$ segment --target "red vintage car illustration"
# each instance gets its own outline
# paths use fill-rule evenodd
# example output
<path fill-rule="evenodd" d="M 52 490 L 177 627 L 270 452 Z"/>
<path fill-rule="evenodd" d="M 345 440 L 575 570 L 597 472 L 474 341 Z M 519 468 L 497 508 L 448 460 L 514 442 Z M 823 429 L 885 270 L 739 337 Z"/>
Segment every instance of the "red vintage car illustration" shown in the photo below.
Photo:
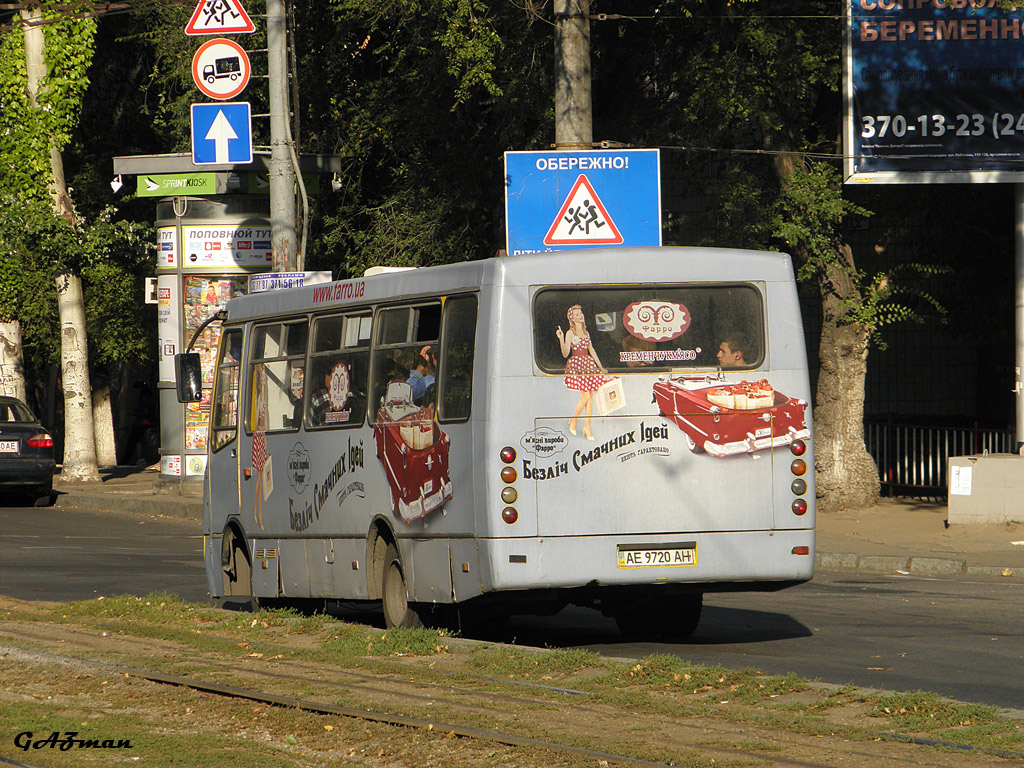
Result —
<path fill-rule="evenodd" d="M 449 438 L 438 426 L 434 419 L 433 406 L 423 407 L 414 404 L 411 384 L 403 382 L 391 382 L 388 386 L 383 402 L 378 412 L 374 432 L 377 455 L 384 467 L 396 513 L 405 523 L 409 524 L 442 507 L 452 496 L 452 486 L 449 473 Z"/>
<path fill-rule="evenodd" d="M 695 452 L 705 452 L 717 458 L 787 445 L 797 438 L 808 438 L 810 433 L 806 423 L 807 401 L 787 396 L 773 389 L 767 380 L 730 382 L 721 374 L 715 376 L 692 376 L 664 377 L 654 384 L 654 397 L 662 414 L 673 421 L 683 432 L 690 448 Z"/>

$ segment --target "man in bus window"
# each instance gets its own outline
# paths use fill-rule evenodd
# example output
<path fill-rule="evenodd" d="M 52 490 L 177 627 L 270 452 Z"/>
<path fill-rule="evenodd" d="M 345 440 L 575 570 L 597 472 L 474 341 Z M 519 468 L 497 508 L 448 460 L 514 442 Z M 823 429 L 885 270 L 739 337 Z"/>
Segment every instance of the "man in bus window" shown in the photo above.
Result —
<path fill-rule="evenodd" d="M 431 345 L 427 345 L 420 350 L 415 367 L 410 373 L 407 381 L 412 387 L 414 404 L 422 404 L 428 389 L 435 383 L 436 359 L 435 348 Z"/>
<path fill-rule="evenodd" d="M 717 355 L 718 363 L 721 368 L 738 368 L 748 365 L 744 355 L 750 350 L 748 339 L 743 332 L 732 332 L 727 334 L 721 343 Z"/>

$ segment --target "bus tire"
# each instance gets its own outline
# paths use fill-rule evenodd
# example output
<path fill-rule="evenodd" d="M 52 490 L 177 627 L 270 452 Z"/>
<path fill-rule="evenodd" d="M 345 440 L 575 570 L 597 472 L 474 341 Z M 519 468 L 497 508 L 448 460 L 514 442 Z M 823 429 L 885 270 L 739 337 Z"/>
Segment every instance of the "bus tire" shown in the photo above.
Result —
<path fill-rule="evenodd" d="M 678 596 L 673 602 L 672 608 L 667 617 L 662 618 L 660 629 L 660 635 L 666 639 L 673 640 L 681 640 L 689 637 L 697 630 L 702 614 L 703 592 Z"/>
<path fill-rule="evenodd" d="M 422 622 L 419 616 L 411 607 L 408 598 L 407 584 L 397 548 L 394 544 L 389 544 L 385 556 L 382 577 L 381 591 L 384 617 L 387 629 L 399 627 L 408 628 L 422 627 Z"/>
<path fill-rule="evenodd" d="M 641 601 L 631 604 L 624 603 L 616 606 L 612 614 L 617 625 L 624 636 L 631 639 L 646 640 L 657 638 L 668 640 L 682 640 L 693 634 L 697 628 L 701 617 L 703 596 L 702 592 L 675 596 L 669 601 Z"/>

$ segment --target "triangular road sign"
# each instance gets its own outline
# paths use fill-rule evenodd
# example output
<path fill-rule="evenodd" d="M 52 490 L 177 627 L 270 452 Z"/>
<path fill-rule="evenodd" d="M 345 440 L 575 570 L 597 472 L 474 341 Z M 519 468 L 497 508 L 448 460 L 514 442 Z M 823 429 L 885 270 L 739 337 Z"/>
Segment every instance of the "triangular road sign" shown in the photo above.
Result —
<path fill-rule="evenodd" d="M 184 32 L 191 36 L 219 34 L 246 34 L 255 32 L 255 27 L 251 19 L 242 6 L 240 0 L 200 0 Z"/>
<path fill-rule="evenodd" d="M 545 245 L 613 245 L 623 243 L 623 238 L 586 176 L 581 174 L 577 179 L 543 241 Z"/>

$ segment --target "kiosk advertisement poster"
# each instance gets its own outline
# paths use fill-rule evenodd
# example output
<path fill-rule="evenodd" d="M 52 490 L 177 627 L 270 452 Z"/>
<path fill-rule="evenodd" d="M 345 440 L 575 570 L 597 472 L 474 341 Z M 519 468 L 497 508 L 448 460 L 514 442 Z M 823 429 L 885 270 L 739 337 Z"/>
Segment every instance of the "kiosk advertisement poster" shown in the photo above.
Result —
<path fill-rule="evenodd" d="M 1024 176 L 1024 107 L 1019 96 L 1024 85 L 1024 8 L 1005 9 L 1000 0 L 849 0 L 845 70 L 846 109 L 845 120 L 845 178 L 847 182 L 915 183 L 920 182 L 1019 182 Z"/>
<path fill-rule="evenodd" d="M 246 292 L 248 275 L 185 275 L 184 306 L 186 334 L 189 339 L 202 323 L 225 306 L 228 300 Z M 208 427 L 217 350 L 221 333 L 220 323 L 210 323 L 197 339 L 192 350 L 200 354 L 203 379 L 203 400 L 197 403 L 187 403 L 185 410 L 185 450 L 207 450 Z"/>
<path fill-rule="evenodd" d="M 158 268 L 172 268 L 180 265 L 184 269 L 201 269 L 227 267 L 269 269 L 272 263 L 271 228 L 265 225 L 258 226 L 235 224 L 219 225 L 182 225 L 182 254 L 177 254 L 173 245 L 174 227 L 162 228 L 158 234 Z M 165 231 L 169 233 L 165 242 Z"/>

